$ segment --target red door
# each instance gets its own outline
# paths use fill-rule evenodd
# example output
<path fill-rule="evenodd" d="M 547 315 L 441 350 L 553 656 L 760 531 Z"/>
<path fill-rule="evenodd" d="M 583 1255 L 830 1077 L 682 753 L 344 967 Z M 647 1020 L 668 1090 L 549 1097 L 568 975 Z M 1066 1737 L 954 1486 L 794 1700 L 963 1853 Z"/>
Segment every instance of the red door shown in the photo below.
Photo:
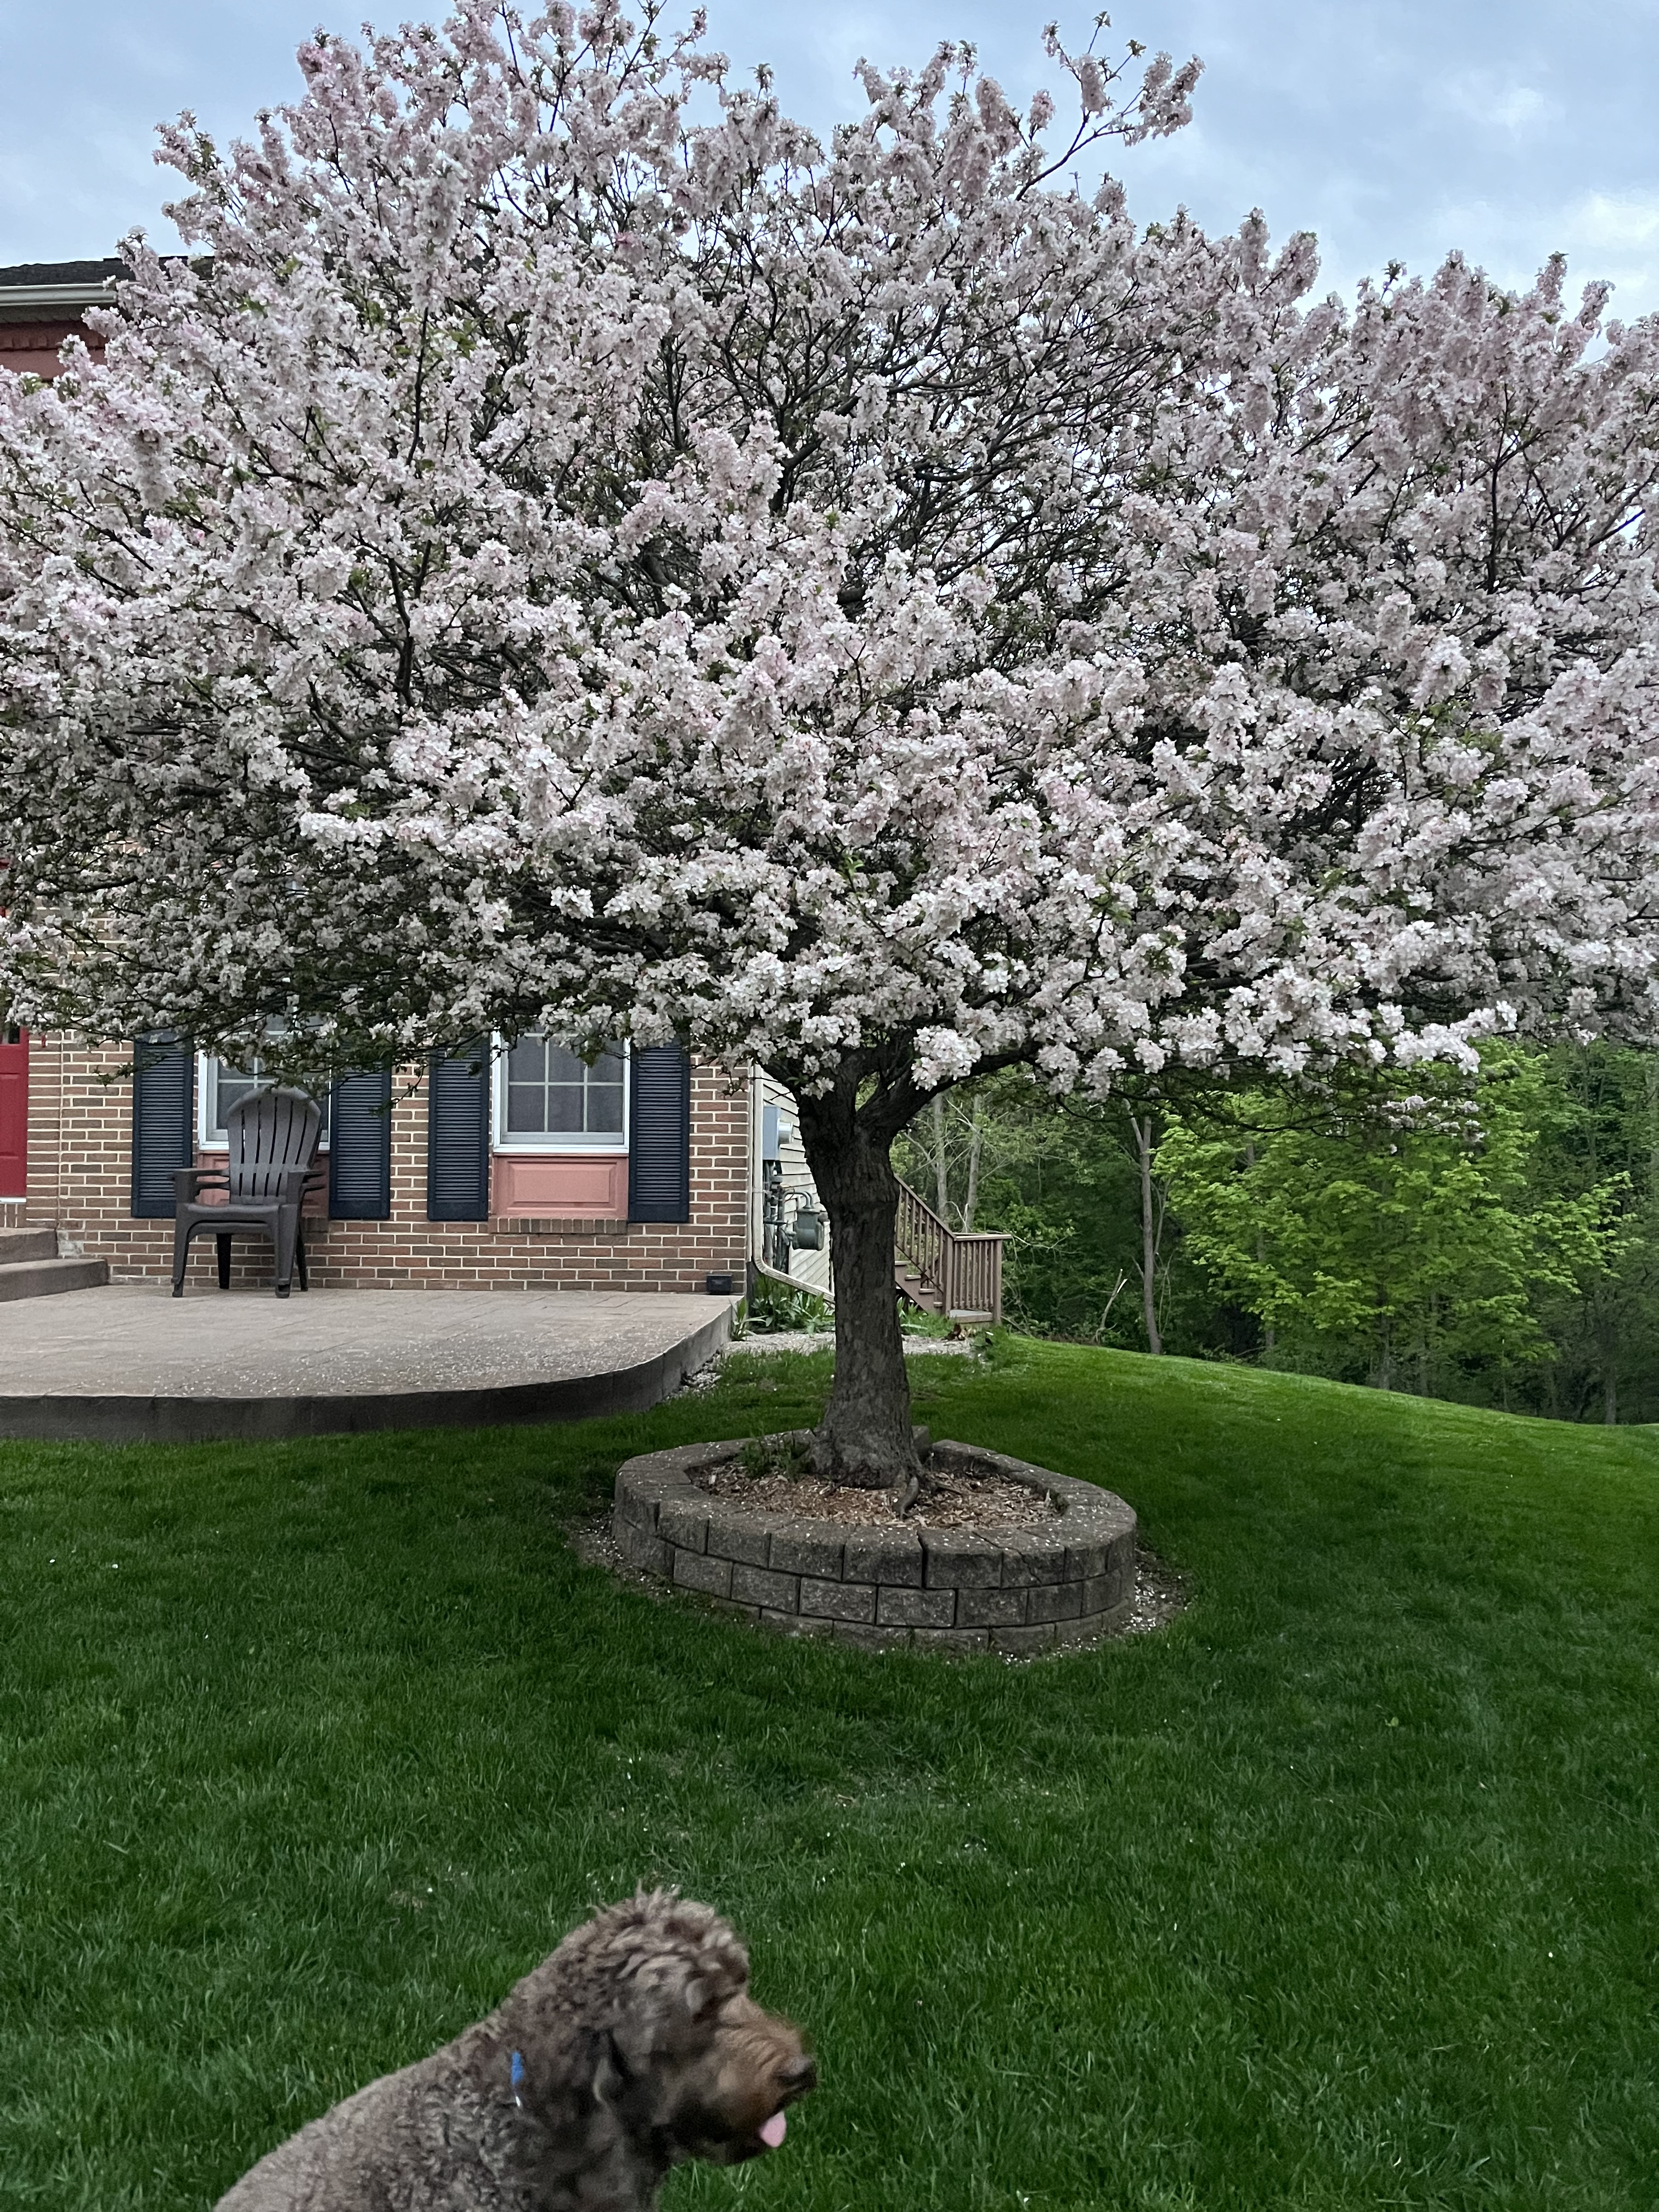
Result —
<path fill-rule="evenodd" d="M 27 1035 L 0 1022 L 0 1198 L 25 1196 L 27 1185 Z"/>

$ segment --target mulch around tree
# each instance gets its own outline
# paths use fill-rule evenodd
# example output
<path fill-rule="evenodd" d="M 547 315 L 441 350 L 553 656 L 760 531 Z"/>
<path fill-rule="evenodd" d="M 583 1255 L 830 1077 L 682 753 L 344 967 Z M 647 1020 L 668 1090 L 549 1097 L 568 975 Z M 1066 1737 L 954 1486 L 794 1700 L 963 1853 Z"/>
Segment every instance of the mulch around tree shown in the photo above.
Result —
<path fill-rule="evenodd" d="M 956 1469 L 923 1470 L 916 1499 L 901 1516 L 890 1491 L 833 1484 L 811 1474 L 752 1470 L 738 1459 L 692 1475 L 697 1486 L 723 1504 L 759 1513 L 781 1513 L 854 1525 L 886 1524 L 901 1520 L 908 1527 L 962 1529 L 1037 1527 L 1059 1519 L 1059 1508 L 1048 1494 L 996 1474 L 972 1474 Z"/>

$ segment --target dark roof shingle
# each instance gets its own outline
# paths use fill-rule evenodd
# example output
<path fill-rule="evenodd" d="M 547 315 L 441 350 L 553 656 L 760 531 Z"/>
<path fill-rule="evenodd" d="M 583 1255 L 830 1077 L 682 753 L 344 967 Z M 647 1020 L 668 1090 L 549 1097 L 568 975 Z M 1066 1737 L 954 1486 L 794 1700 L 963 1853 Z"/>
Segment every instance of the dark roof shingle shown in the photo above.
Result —
<path fill-rule="evenodd" d="M 91 286 L 109 282 L 126 275 L 126 265 L 117 258 L 97 260 L 90 259 L 57 263 L 20 264 L 0 268 L 0 287 L 58 286 L 84 283 Z"/>

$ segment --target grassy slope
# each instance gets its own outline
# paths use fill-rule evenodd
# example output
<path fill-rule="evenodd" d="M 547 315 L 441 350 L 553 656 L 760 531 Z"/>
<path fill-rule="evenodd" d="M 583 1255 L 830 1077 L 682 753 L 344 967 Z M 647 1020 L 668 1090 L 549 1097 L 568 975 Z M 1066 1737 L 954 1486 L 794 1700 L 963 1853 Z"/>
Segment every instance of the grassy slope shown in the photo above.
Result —
<path fill-rule="evenodd" d="M 592 1902 L 659 1878 L 721 1902 L 752 1938 L 759 1995 L 794 2011 L 817 2038 L 826 2080 L 778 2159 L 738 2173 L 678 2176 L 670 2206 L 964 2212 L 969 2208 L 1647 2207 L 1659 2169 L 1653 1837 L 1659 1622 L 1659 1438 L 1524 1422 L 1321 1383 L 1093 1352 L 1011 1346 L 991 1372 L 939 1358 L 917 1370 L 923 1419 L 1123 1490 L 1195 1601 L 1164 1635 L 1022 1669 L 792 1646 L 619 1588 L 571 1557 L 559 1527 L 629 1449 L 799 1421 L 824 1383 L 823 1362 L 782 1361 L 646 1418 L 570 1429 L 157 1451 L 0 1447 L 0 2204 L 130 2212 L 203 2204 L 270 2142 L 368 2075 L 422 2053 L 480 2012 Z"/>

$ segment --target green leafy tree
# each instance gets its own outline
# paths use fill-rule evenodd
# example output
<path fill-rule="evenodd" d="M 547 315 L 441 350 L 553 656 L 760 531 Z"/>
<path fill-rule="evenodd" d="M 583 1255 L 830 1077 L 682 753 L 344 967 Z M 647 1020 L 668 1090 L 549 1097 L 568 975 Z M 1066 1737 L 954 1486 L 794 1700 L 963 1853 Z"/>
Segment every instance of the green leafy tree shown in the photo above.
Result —
<path fill-rule="evenodd" d="M 1559 1295 L 1545 1302 L 1543 1318 L 1558 1354 L 1542 1373 L 1538 1409 L 1570 1419 L 1659 1420 L 1659 1055 L 1598 1045 L 1559 1048 L 1549 1056 L 1558 1111 L 1543 1125 L 1533 1171 L 1535 1184 L 1553 1196 L 1576 1196 L 1609 1182 L 1620 1187 L 1620 1244 L 1607 1269 L 1583 1285 L 1582 1296 Z"/>
<path fill-rule="evenodd" d="M 1550 1057 L 1504 1048 L 1490 1053 L 1470 1100 L 1445 1085 L 1427 1098 L 1408 1099 L 1396 1079 L 1315 1121 L 1305 1102 L 1251 1092 L 1200 1115 L 1171 1115 L 1156 1163 L 1182 1223 L 1186 1249 L 1221 1296 L 1255 1316 L 1290 1364 L 1360 1369 L 1377 1386 L 1464 1395 L 1470 1373 L 1489 1373 L 1506 1404 L 1516 1384 L 1550 1363 L 1555 1349 L 1545 1322 L 1553 1306 L 1584 1298 L 1613 1276 L 1626 1256 L 1628 1176 L 1620 1170 L 1571 1189 L 1540 1188 L 1538 1154 L 1547 1130 L 1559 1140 L 1574 1121 L 1572 1103 Z"/>
<path fill-rule="evenodd" d="M 1156 1096 L 1127 1091 L 1104 1103 L 1054 1097 L 1022 1072 L 969 1086 L 913 1123 L 896 1156 L 900 1172 L 952 1226 L 1007 1231 L 1004 1310 L 1017 1325 L 1042 1334 L 1145 1350 L 1245 1349 L 1221 1323 L 1206 1282 L 1182 1263 L 1180 1237 L 1155 1160 L 1163 1109 Z"/>

